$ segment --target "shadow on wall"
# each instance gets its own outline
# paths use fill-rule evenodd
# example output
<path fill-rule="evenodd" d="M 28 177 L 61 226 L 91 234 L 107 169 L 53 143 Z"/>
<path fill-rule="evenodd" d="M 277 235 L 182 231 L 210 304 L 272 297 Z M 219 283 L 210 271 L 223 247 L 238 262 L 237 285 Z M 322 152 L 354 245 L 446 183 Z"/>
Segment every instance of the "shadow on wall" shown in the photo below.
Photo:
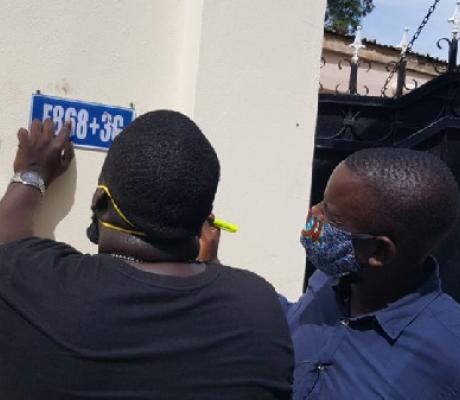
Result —
<path fill-rule="evenodd" d="M 44 201 L 36 222 L 36 236 L 55 239 L 55 230 L 60 221 L 62 221 L 69 213 L 74 203 L 76 190 L 77 174 L 76 159 L 74 158 L 67 172 L 56 180 L 49 188 L 46 193 L 46 201 Z"/>

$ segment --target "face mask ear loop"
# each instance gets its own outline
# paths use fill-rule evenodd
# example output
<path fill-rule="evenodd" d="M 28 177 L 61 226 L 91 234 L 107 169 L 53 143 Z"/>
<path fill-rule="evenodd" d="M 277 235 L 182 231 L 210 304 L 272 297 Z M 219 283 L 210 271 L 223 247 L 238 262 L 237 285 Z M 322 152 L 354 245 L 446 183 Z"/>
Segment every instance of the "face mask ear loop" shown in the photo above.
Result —
<path fill-rule="evenodd" d="M 97 188 L 99 188 L 103 190 L 107 195 L 109 197 L 114 208 L 117 213 L 123 221 L 132 227 L 135 227 L 133 223 L 132 224 L 117 205 L 114 200 L 109 189 L 106 185 L 98 185 Z"/>
<path fill-rule="evenodd" d="M 116 212 L 125 223 L 134 228 L 135 226 L 125 215 L 117 205 L 114 200 L 109 189 L 106 185 L 98 185 L 97 188 L 102 189 L 106 193 L 110 200 Z M 131 230 L 122 228 L 107 222 L 99 220 L 101 224 L 107 228 L 121 232 L 133 235 L 140 236 L 146 236 L 146 234 L 142 232 L 135 230 Z"/>
<path fill-rule="evenodd" d="M 133 230 L 131 230 L 119 227 L 110 223 L 100 220 L 98 221 L 106 228 L 113 230 L 131 235 L 140 236 L 146 236 L 146 234 L 142 232 Z"/>

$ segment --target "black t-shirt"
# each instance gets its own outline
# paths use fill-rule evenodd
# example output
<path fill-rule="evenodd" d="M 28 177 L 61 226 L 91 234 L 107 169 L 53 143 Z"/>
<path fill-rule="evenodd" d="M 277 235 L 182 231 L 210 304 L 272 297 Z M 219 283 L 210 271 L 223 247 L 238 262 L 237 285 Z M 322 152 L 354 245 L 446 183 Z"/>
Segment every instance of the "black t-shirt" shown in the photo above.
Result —
<path fill-rule="evenodd" d="M 49 240 L 30 238 L 0 246 L 0 400 L 109 399 L 181 399 L 213 400 L 234 399 L 290 399 L 293 356 L 287 324 L 273 288 L 265 281 L 253 273 L 224 266 L 208 264 L 205 271 L 195 276 L 182 278 L 153 274 L 139 270 L 109 255 L 83 255 L 67 245 Z"/>

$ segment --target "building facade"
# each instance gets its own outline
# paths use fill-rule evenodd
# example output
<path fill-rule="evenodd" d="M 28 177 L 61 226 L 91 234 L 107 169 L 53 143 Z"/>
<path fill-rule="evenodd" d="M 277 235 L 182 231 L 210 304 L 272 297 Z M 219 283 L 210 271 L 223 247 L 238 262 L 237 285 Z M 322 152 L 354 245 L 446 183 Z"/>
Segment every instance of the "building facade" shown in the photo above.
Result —
<path fill-rule="evenodd" d="M 301 293 L 306 256 L 298 243 L 298 236 L 308 205 L 319 77 L 319 64 L 323 35 L 323 22 L 326 1 L 291 0 L 288 5 L 278 0 L 117 0 L 65 2 L 57 0 L 17 0 L 3 2 L 0 17 L 0 52 L 2 56 L 0 83 L 3 100 L 0 104 L 0 187 L 5 191 L 12 173 L 12 164 L 17 144 L 16 133 L 19 127 L 28 125 L 31 94 L 38 90 L 45 94 L 122 106 L 134 103 L 138 115 L 154 109 L 174 109 L 186 113 L 195 120 L 215 146 L 222 164 L 222 174 L 214 209 L 217 215 L 240 225 L 241 231 L 234 235 L 223 233 L 220 256 L 223 262 L 255 271 L 274 284 L 279 291 L 293 298 Z M 90 221 L 90 203 L 104 156 L 104 152 L 77 150 L 75 160 L 69 172 L 49 188 L 37 226 L 40 234 L 66 242 L 85 252 L 96 252 L 84 233 Z"/>

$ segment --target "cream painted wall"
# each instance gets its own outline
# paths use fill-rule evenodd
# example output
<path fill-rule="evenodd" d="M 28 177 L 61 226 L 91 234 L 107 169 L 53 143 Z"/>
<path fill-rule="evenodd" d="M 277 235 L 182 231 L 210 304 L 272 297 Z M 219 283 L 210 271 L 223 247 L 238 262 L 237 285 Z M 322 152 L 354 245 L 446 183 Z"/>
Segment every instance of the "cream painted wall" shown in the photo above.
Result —
<path fill-rule="evenodd" d="M 240 225 L 241 231 L 236 235 L 222 234 L 220 257 L 222 262 L 254 270 L 274 284 L 280 292 L 292 298 L 298 297 L 301 292 L 305 266 L 305 254 L 299 243 L 299 233 L 308 205 L 319 77 L 319 63 L 322 44 L 325 1 L 277 0 L 249 1 L 245 0 L 208 0 L 205 4 L 202 20 L 202 36 L 195 108 L 195 118 L 215 146 L 222 164 L 222 176 L 215 207 L 215 213 Z"/>
<path fill-rule="evenodd" d="M 298 244 L 298 232 L 306 211 L 309 188 L 325 0 L 112 0 L 63 2 L 59 0 L 1 0 L 0 27 L 0 88 L 3 98 L 0 107 L 0 188 L 4 190 L 11 175 L 11 166 L 15 151 L 17 129 L 27 124 L 31 95 L 37 88 L 47 94 L 124 106 L 134 103 L 138 114 L 157 108 L 176 109 L 194 117 L 216 147 L 222 163 L 222 178 L 216 202 L 216 213 L 241 225 L 241 232 L 236 235 L 223 234 L 221 257 L 226 262 L 256 271 L 274 284 L 277 289 L 293 298 L 300 294 L 305 257 Z M 89 205 L 104 154 L 100 152 L 77 150 L 75 162 L 70 171 L 49 189 L 38 224 L 40 233 L 69 243 L 83 251 L 96 251 L 86 240 L 85 230 L 90 218 Z"/>
<path fill-rule="evenodd" d="M 0 56 L 2 63 L 0 70 L 0 90 L 4 100 L 0 104 L 0 188 L 5 188 L 11 175 L 11 166 L 15 151 L 17 129 L 28 122 L 31 95 L 37 88 L 46 94 L 126 106 L 133 102 L 138 113 L 158 108 L 179 109 L 189 113 L 193 110 L 193 93 L 191 89 L 197 65 L 191 67 L 192 73 L 183 67 L 190 61 L 197 63 L 199 25 L 194 21 L 201 16 L 200 0 L 197 9 L 192 8 L 189 2 L 176 0 L 106 0 L 102 1 L 82 0 L 71 2 L 56 0 L 1 0 L 0 27 Z M 85 228 L 89 221 L 89 207 L 101 164 L 105 154 L 100 152 L 77 150 L 75 164 L 69 173 L 50 188 L 38 224 L 40 234 L 70 243 L 83 251 L 96 251 L 85 237 Z"/>

